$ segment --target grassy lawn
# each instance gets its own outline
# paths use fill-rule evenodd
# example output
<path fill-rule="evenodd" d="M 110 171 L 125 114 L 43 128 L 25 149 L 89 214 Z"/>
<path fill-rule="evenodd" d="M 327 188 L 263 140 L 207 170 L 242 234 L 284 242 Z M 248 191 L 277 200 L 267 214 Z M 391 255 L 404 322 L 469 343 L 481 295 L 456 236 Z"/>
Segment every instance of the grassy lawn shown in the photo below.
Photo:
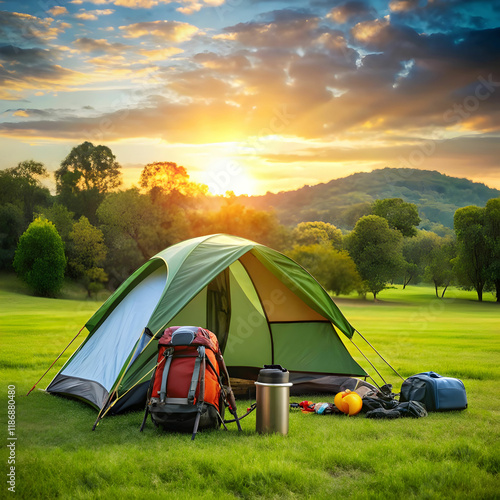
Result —
<path fill-rule="evenodd" d="M 435 413 L 418 420 L 373 421 L 362 417 L 322 416 L 291 411 L 289 436 L 260 436 L 255 433 L 255 412 L 242 421 L 243 433 L 238 434 L 233 423 L 228 432 L 201 432 L 193 443 L 188 435 L 161 433 L 149 422 L 143 434 L 138 431 L 142 418 L 142 411 L 104 419 L 95 432 L 90 432 L 97 412 L 81 402 L 54 397 L 36 389 L 27 399 L 24 395 L 101 303 L 97 300 L 83 300 L 79 290 L 68 285 L 61 300 L 34 298 L 12 277 L 0 276 L 0 379 L 4 443 L 7 436 L 7 385 L 16 385 L 16 494 L 21 498 L 167 498 L 405 498 L 499 498 L 500 441 L 500 399 L 498 393 L 500 374 L 500 306 L 492 302 L 477 303 L 473 293 L 450 290 L 443 300 L 435 298 L 432 287 L 400 287 L 382 292 L 378 303 L 343 297 L 336 301 L 348 319 L 390 361 L 403 377 L 429 370 L 464 380 L 470 407 L 463 412 Z M 398 390 L 401 382 L 356 335 L 354 340 L 374 362 L 384 377 Z M 72 346 L 39 386 L 44 389 L 76 345 Z M 371 373 L 375 373 L 347 340 L 349 351 Z M 8 469 L 5 447 L 1 460 L 3 478 Z M 8 498 L 7 485 L 4 478 L 0 498 Z M 330 398 L 309 396 L 313 401 L 334 401 Z M 240 414 L 252 401 L 240 401 Z"/>

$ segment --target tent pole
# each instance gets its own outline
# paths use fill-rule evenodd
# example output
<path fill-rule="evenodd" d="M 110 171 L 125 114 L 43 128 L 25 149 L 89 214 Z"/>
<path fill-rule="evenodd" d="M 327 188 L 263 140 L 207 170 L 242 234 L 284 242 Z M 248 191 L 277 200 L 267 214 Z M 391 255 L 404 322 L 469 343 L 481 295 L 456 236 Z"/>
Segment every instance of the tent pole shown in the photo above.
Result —
<path fill-rule="evenodd" d="M 106 404 L 100 412 L 92 430 L 95 430 L 95 428 L 98 424 L 99 420 L 102 420 L 112 406 L 117 402 L 135 387 L 140 383 L 141 383 L 143 379 L 153 372 L 161 363 L 165 361 L 165 358 L 162 358 L 155 366 L 144 375 L 131 387 L 110 404 L 108 405 L 109 401 L 109 397 Z M 100 415 L 104 409 L 105 407 L 106 409 L 101 417 Z"/>
<path fill-rule="evenodd" d="M 29 391 L 26 395 L 27 396 L 31 393 L 48 372 L 60 358 L 68 348 L 76 339 L 83 330 L 85 328 L 85 324 L 77 334 L 69 343 L 57 357 L 54 361 L 40 378 Z"/>
<path fill-rule="evenodd" d="M 384 359 L 380 353 L 375 348 L 358 330 L 355 330 L 366 343 L 374 350 L 377 354 L 396 374 L 397 375 L 404 381 L 405 380 L 392 366 L 388 361 Z"/>
<path fill-rule="evenodd" d="M 351 342 L 358 350 L 368 362 L 376 372 L 384 383 L 384 384 L 388 384 L 387 383 L 380 373 L 373 364 L 361 350 L 353 341 L 354 340 L 350 339 Z M 373 381 L 373 379 L 371 376 L 370 379 L 371 377 Z"/>

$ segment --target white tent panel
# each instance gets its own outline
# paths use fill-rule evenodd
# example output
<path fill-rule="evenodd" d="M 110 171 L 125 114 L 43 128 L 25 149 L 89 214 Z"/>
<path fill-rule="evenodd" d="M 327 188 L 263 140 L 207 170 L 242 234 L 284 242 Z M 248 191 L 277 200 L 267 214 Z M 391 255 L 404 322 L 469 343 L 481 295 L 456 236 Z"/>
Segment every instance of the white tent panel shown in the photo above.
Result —
<path fill-rule="evenodd" d="M 71 361 L 62 371 L 62 375 L 95 381 L 102 385 L 106 390 L 110 391 L 126 361 L 158 303 L 166 284 L 167 272 L 166 267 L 161 267 L 148 276 L 134 288 L 128 294 L 109 315 L 103 323 Z"/>

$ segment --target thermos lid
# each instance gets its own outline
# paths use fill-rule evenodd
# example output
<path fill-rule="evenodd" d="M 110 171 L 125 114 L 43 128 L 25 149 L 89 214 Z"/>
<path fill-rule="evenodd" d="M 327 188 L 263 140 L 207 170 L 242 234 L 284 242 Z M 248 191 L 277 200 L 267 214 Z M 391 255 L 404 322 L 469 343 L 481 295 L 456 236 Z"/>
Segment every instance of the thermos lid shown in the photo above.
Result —
<path fill-rule="evenodd" d="M 264 365 L 264 368 L 260 370 L 257 381 L 261 383 L 272 384 L 283 384 L 289 382 L 289 372 L 284 368 L 280 365 Z"/>

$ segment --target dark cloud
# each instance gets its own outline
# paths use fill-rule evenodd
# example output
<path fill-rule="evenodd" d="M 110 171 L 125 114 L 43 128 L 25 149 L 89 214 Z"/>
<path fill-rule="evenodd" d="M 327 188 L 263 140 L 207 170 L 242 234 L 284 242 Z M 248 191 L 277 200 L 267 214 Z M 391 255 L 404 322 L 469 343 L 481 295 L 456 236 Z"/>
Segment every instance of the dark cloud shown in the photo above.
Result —
<path fill-rule="evenodd" d="M 47 49 L 35 48 L 25 49 L 11 45 L 6 45 L 4 46 L 0 46 L 0 61 L 8 62 L 14 62 L 24 64 L 37 64 L 43 61 L 50 59 L 51 55 L 51 51 Z"/>
<path fill-rule="evenodd" d="M 59 34 L 66 30 L 70 26 L 60 21 L 55 21 L 51 18 L 42 19 L 28 14 L 14 12 L 0 11 L 0 40 L 7 44 L 18 46 L 26 44 L 37 45 L 45 45 L 48 41 L 56 39 Z"/>
<path fill-rule="evenodd" d="M 312 11 L 308 9 L 301 8 L 293 9 L 287 8 L 285 9 L 275 10 L 260 14 L 256 16 L 255 23 L 257 24 L 262 23 L 266 24 L 273 23 L 284 23 L 293 22 L 297 20 L 304 19 L 308 19 L 316 16 Z"/>
<path fill-rule="evenodd" d="M 45 89 L 56 90 L 62 86 L 73 84 L 84 79 L 84 75 L 56 64 L 59 54 L 58 49 L 45 49 L 37 48 L 25 49 L 15 46 L 9 45 L 0 47 L 0 96 L 4 99 L 13 99 L 18 100 L 18 94 L 26 89 Z"/>
<path fill-rule="evenodd" d="M 489 12 L 494 13 L 496 9 L 495 5 L 498 2 L 492 2 L 488 0 L 439 0 L 429 1 L 407 0 L 392 0 L 389 5 L 391 12 L 391 18 L 393 21 L 445 32 L 451 32 L 460 27 L 477 28 L 487 27 L 489 20 Z"/>
<path fill-rule="evenodd" d="M 8 122 L 0 124 L 1 133 L 9 136 L 66 138 L 78 140 L 110 141 L 125 137 L 129 138 L 142 137 L 160 138 L 174 142 L 194 143 L 217 142 L 222 137 L 232 136 L 240 140 L 244 140 L 246 131 L 242 125 L 242 116 L 240 111 L 233 106 L 221 103 L 173 104 L 160 97 L 151 99 L 141 107 L 117 111 L 90 118 L 79 117 L 75 116 L 57 120 L 33 120 L 16 123 Z"/>
<path fill-rule="evenodd" d="M 17 114 L 19 116 L 34 118 L 50 118 L 54 117 L 54 110 L 43 110 L 39 109 L 21 108 L 15 109 L 9 109 L 5 110 L 3 114 Z M 19 115 L 20 112 L 23 115 Z"/>
<path fill-rule="evenodd" d="M 264 153 L 261 157 L 269 161 L 282 163 L 293 162 L 345 162 L 365 162 L 369 161 L 393 163 L 400 159 L 409 158 L 414 150 L 426 151 L 427 160 L 437 162 L 444 159 L 451 160 L 463 159 L 471 165 L 475 158 L 482 158 L 476 167 L 481 168 L 480 163 L 485 165 L 485 169 L 491 171 L 495 166 L 500 168 L 500 143 L 497 138 L 489 137 L 464 137 L 446 140 L 432 140 L 423 138 L 405 137 L 400 136 L 396 141 L 402 144 L 394 145 L 389 141 L 385 146 L 372 146 L 368 144 L 364 148 L 354 147 L 339 147 L 331 146 L 323 147 L 319 146 L 301 149 L 293 153 L 275 154 Z"/>

